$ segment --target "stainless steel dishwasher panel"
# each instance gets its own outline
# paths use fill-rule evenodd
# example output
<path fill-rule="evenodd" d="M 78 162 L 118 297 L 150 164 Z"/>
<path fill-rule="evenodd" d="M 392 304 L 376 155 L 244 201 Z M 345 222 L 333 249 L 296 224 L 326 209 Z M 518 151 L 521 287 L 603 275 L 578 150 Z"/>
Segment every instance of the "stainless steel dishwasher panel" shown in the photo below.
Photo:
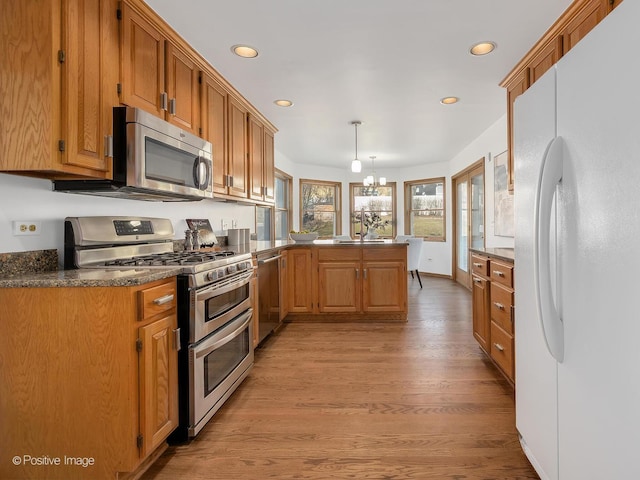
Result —
<path fill-rule="evenodd" d="M 258 256 L 258 296 L 259 314 L 258 319 L 259 343 L 278 327 L 280 322 L 280 261 L 281 255 L 276 252 Z"/>

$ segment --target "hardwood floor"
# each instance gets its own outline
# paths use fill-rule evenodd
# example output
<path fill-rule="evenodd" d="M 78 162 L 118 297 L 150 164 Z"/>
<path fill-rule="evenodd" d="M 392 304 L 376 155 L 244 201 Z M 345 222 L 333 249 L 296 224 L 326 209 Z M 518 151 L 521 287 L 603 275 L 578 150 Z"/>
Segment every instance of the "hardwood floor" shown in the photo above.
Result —
<path fill-rule="evenodd" d="M 513 391 L 479 349 L 472 335 L 470 293 L 450 280 L 424 277 L 421 291 L 416 280 L 409 279 L 409 321 L 405 324 L 288 324 L 256 351 L 256 365 L 247 379 L 195 439 L 187 446 L 171 447 L 142 478 L 146 480 L 205 479 L 242 480 L 275 479 L 535 479 L 539 478 L 520 449 L 515 428 Z"/>

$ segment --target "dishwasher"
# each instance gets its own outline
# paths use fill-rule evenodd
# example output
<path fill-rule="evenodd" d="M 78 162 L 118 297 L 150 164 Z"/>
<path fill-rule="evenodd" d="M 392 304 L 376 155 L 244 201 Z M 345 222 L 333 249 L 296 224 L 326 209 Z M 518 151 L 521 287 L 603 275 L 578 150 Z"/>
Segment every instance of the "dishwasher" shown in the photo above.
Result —
<path fill-rule="evenodd" d="M 258 267 L 258 322 L 259 344 L 280 325 L 280 261 L 281 255 L 277 252 L 262 254 L 257 255 Z"/>

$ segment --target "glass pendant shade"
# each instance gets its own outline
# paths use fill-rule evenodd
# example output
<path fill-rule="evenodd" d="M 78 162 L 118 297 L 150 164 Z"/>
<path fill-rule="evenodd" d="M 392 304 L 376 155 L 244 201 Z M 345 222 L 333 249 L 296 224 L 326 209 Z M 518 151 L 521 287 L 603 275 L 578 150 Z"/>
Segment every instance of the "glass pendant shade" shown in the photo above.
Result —
<path fill-rule="evenodd" d="M 386 185 L 386 177 L 380 177 L 379 180 L 379 185 L 383 186 Z"/>
<path fill-rule="evenodd" d="M 356 158 L 356 159 L 353 160 L 351 164 L 351 170 L 353 173 L 357 173 L 361 172 L 362 168 L 362 166 L 361 161 Z"/>

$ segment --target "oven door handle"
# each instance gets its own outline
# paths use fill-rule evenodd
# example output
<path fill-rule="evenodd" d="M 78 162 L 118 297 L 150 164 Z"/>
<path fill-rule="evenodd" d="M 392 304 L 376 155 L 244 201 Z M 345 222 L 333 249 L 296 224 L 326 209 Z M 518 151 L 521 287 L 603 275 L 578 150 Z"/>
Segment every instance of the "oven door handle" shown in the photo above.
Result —
<path fill-rule="evenodd" d="M 281 255 L 275 255 L 277 256 L 270 257 L 266 259 L 262 259 L 258 260 L 258 265 L 260 265 L 275 261 L 281 258 L 283 256 Z"/>
<path fill-rule="evenodd" d="M 195 358 L 200 358 L 207 355 L 219 347 L 238 335 L 241 331 L 245 329 L 250 322 L 253 314 L 253 309 L 249 309 L 236 320 L 233 322 L 242 322 L 240 326 L 235 329 L 230 333 L 222 338 L 214 342 L 201 351 L 196 352 Z"/>
<path fill-rule="evenodd" d="M 225 280 L 227 281 L 231 280 L 233 283 L 226 283 L 223 281 L 208 288 L 196 292 L 198 300 L 202 300 L 202 297 L 209 298 L 213 292 L 218 295 L 229 292 L 249 283 L 254 272 L 250 271 L 244 272 L 240 275 L 238 275 L 239 279 L 235 278 Z"/>

